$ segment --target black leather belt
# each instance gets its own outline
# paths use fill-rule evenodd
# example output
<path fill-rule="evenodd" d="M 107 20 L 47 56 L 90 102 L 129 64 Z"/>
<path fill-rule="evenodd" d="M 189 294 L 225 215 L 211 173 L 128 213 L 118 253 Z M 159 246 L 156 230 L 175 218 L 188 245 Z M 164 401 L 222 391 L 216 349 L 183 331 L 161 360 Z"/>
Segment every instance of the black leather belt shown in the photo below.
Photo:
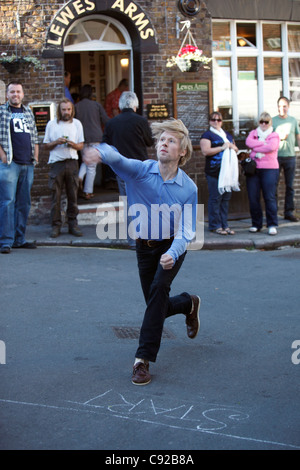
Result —
<path fill-rule="evenodd" d="M 154 248 L 159 246 L 166 242 L 172 242 L 174 239 L 174 237 L 169 238 L 171 239 L 156 240 L 138 239 L 137 238 L 136 243 L 146 246 L 150 248 Z"/>

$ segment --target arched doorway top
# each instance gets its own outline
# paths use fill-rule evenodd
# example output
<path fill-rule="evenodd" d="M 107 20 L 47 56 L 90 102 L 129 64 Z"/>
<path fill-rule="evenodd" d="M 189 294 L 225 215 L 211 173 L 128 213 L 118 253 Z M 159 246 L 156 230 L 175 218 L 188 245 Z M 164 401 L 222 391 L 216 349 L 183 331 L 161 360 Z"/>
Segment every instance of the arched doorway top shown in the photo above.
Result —
<path fill-rule="evenodd" d="M 64 42 L 70 28 L 77 22 L 92 15 L 99 14 L 112 17 L 120 21 L 129 32 L 133 46 L 142 53 L 154 53 L 158 51 L 158 47 L 155 30 L 149 18 L 140 6 L 133 1 L 125 0 L 117 0 L 113 1 L 103 0 L 70 0 L 58 11 L 52 20 L 48 30 L 44 49 L 42 57 L 57 58 L 63 57 L 64 51 Z"/>
<path fill-rule="evenodd" d="M 64 42 L 64 52 L 68 52 L 84 50 L 131 50 L 132 42 L 129 34 L 122 24 L 113 18 L 101 15 L 95 15 L 75 21 L 69 29 Z"/>

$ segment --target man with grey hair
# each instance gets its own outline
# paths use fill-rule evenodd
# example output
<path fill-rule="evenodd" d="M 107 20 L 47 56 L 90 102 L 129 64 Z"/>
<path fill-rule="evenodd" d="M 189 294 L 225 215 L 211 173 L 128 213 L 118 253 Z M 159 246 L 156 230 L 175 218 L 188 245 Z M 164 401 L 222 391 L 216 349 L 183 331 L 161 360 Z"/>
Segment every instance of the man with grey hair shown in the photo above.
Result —
<path fill-rule="evenodd" d="M 119 102 L 119 106 L 121 113 L 110 120 L 106 124 L 102 140 L 102 142 L 113 146 L 125 157 L 143 161 L 148 159 L 147 148 L 153 145 L 154 141 L 152 137 L 151 129 L 146 119 L 136 113 L 139 106 L 139 101 L 136 94 L 130 91 L 126 91 L 122 93 Z M 126 190 L 125 183 L 117 174 L 117 179 L 120 196 L 126 196 Z M 130 248 L 135 249 L 135 242 L 128 236 L 128 241 Z M 130 218 L 128 217 L 126 222 L 130 223 Z"/>
<path fill-rule="evenodd" d="M 123 156 L 143 161 L 148 159 L 147 148 L 153 145 L 154 143 L 148 121 L 143 117 L 137 114 L 136 112 L 139 106 L 139 101 L 136 94 L 130 91 L 122 92 L 119 102 L 119 106 L 121 113 L 110 120 L 106 124 L 102 140 L 102 142 L 114 146 Z M 124 181 L 117 177 L 120 195 L 126 195 L 125 185 Z"/>

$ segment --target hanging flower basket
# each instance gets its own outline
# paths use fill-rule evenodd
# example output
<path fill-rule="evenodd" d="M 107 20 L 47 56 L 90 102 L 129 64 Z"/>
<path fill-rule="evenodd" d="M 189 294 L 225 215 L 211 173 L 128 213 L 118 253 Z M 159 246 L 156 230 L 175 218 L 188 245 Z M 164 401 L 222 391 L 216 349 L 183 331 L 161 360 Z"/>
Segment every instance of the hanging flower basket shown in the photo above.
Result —
<path fill-rule="evenodd" d="M 166 66 L 168 67 L 172 67 L 176 64 L 182 72 L 195 72 L 199 70 L 201 65 L 207 68 L 207 66 L 212 59 L 202 55 L 202 50 L 199 49 L 190 31 L 190 22 L 184 22 L 188 29 L 181 46 L 176 57 L 168 58 Z"/>
<path fill-rule="evenodd" d="M 33 67 L 36 69 L 42 69 L 44 68 L 40 61 L 35 57 L 30 56 L 20 57 L 13 54 L 9 57 L 6 53 L 2 53 L 0 57 L 0 63 L 10 74 L 14 74 L 22 71 L 28 68 Z"/>

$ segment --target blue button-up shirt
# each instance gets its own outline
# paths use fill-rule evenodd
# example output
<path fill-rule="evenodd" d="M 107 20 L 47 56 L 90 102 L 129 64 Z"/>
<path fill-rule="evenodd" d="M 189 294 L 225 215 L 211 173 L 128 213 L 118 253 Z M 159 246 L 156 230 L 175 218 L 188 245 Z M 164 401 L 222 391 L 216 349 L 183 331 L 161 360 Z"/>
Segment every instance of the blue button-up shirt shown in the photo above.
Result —
<path fill-rule="evenodd" d="M 95 146 L 101 154 L 103 163 L 108 164 L 115 172 L 121 178 L 126 182 L 126 192 L 128 200 L 128 215 L 133 218 L 129 226 L 129 235 L 133 238 L 137 238 L 157 240 L 167 239 L 174 237 L 171 247 L 167 252 L 176 261 L 180 255 L 184 253 L 188 244 L 192 241 L 195 235 L 197 208 L 197 186 L 180 168 L 173 180 L 164 181 L 160 173 L 158 161 L 152 160 L 142 161 L 123 157 L 115 148 L 105 144 Z"/>

